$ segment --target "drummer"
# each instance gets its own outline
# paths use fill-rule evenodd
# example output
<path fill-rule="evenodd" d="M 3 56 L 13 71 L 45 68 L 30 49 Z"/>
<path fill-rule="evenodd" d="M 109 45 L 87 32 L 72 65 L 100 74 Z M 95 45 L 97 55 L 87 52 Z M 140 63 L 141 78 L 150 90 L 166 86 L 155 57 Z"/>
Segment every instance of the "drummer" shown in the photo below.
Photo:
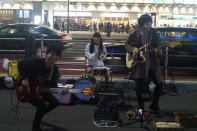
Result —
<path fill-rule="evenodd" d="M 91 42 L 86 45 L 85 52 L 86 62 L 86 66 L 87 72 L 85 73 L 93 73 L 93 68 L 96 67 L 104 67 L 104 63 L 103 61 L 107 55 L 107 51 L 105 46 L 103 45 L 103 41 L 101 37 L 101 34 L 97 32 L 95 32 L 92 37 L 91 40 Z M 107 73 L 105 76 L 105 80 L 108 81 L 108 76 Z"/>

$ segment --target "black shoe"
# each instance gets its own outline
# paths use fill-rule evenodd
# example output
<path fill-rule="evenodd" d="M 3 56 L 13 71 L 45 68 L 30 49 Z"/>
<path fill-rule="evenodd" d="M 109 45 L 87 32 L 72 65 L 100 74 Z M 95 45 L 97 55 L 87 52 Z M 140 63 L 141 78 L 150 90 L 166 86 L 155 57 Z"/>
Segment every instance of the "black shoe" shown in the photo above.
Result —
<path fill-rule="evenodd" d="M 43 131 L 40 126 L 41 125 L 37 125 L 35 123 L 32 127 L 32 131 Z"/>
<path fill-rule="evenodd" d="M 32 131 L 44 131 L 39 127 L 32 127 Z"/>
<path fill-rule="evenodd" d="M 159 105 L 158 104 L 154 104 L 152 103 L 149 107 L 149 109 L 155 112 L 159 112 L 160 110 Z"/>

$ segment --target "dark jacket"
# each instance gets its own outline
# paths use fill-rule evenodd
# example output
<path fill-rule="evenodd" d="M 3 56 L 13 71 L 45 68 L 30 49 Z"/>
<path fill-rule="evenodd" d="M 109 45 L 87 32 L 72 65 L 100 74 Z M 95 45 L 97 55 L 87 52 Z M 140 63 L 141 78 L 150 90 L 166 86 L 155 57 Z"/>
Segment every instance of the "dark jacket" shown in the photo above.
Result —
<path fill-rule="evenodd" d="M 127 41 L 125 45 L 126 49 L 132 50 L 132 48 L 136 47 L 138 48 L 143 46 L 141 42 L 141 37 L 140 30 L 141 29 L 137 28 L 132 32 L 131 32 L 130 36 L 129 36 Z M 162 75 L 160 67 L 160 63 L 158 58 L 156 54 L 154 54 L 145 59 L 148 60 L 150 60 L 151 66 L 152 64 L 153 73 L 155 74 L 156 78 L 159 83 L 162 82 Z M 133 76 L 133 79 L 145 79 L 146 77 L 145 72 L 146 74 L 146 65 L 145 63 L 141 63 L 136 65 L 135 72 Z M 150 44 L 149 42 L 149 44 L 150 48 L 154 48 L 152 49 L 159 47 L 159 37 L 155 30 L 152 27 L 148 36 Z"/>
<path fill-rule="evenodd" d="M 20 61 L 19 61 L 18 65 L 18 69 L 20 77 L 23 79 L 27 78 L 27 79 L 31 80 L 35 80 L 41 78 L 48 78 L 51 71 L 51 68 L 47 68 L 45 63 L 45 59 L 39 58 L 30 58 L 32 59 L 27 59 Z M 57 67 L 55 64 L 53 71 L 52 77 L 50 81 L 47 81 L 46 85 L 53 87 L 57 87 L 57 81 L 60 75 L 59 76 L 59 72 Z"/>

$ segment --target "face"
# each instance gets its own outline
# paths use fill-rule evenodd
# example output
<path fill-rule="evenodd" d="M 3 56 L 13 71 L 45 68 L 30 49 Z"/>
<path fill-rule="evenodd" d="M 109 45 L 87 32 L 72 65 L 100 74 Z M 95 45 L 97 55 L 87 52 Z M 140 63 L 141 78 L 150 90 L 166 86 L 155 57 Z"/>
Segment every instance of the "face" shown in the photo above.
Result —
<path fill-rule="evenodd" d="M 93 40 L 94 44 L 98 45 L 100 42 L 100 38 L 96 37 L 93 37 Z"/>
<path fill-rule="evenodd" d="M 143 24 L 142 29 L 145 31 L 150 31 L 150 29 L 152 26 L 152 22 L 147 22 Z"/>
<path fill-rule="evenodd" d="M 46 57 L 46 64 L 48 67 L 52 67 L 56 62 L 59 58 L 59 56 L 58 56 L 54 53 L 48 53 Z"/>

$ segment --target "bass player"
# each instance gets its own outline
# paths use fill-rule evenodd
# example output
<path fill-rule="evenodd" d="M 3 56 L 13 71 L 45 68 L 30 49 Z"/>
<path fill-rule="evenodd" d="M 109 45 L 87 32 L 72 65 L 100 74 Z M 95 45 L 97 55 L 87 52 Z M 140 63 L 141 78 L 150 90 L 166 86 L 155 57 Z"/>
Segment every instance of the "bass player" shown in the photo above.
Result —
<path fill-rule="evenodd" d="M 132 78 L 136 81 L 136 93 L 138 104 L 138 108 L 140 109 L 144 109 L 143 92 L 146 87 L 147 89 L 147 81 L 151 79 L 152 80 L 153 80 L 156 85 L 155 89 L 154 90 L 154 94 L 152 102 L 149 107 L 149 109 L 153 111 L 158 113 L 160 111 L 159 104 L 159 98 L 161 94 L 162 90 L 162 77 L 159 60 L 157 56 L 159 55 L 157 54 L 161 54 L 161 50 L 159 47 L 159 37 L 155 30 L 152 27 L 152 17 L 147 14 L 143 14 L 138 20 L 138 26 L 129 36 L 125 45 L 127 51 L 130 55 L 130 57 L 135 59 L 135 61 L 142 61 L 133 65 L 136 65 L 133 67 L 134 71 Z M 148 48 L 143 48 L 146 50 L 137 50 L 144 46 Z"/>
<path fill-rule="evenodd" d="M 31 82 L 29 81 L 43 78 L 47 79 L 42 83 L 41 88 L 46 88 L 57 87 L 57 81 L 60 75 L 59 74 L 58 68 L 55 64 L 55 63 L 59 58 L 61 54 L 60 50 L 55 48 L 56 47 L 49 47 L 47 50 L 46 54 L 47 54 L 46 58 L 32 58 L 19 61 L 18 65 L 18 69 L 20 76 L 20 77 L 22 80 L 22 85 L 29 87 Z M 50 92 L 43 92 L 41 93 L 40 94 L 41 98 L 35 98 L 29 101 L 29 103 L 36 107 L 36 111 L 34 119 L 32 125 L 32 131 L 42 131 L 41 127 L 40 129 L 40 124 L 43 117 L 45 115 L 53 109 L 57 107 L 59 102 Z"/>

